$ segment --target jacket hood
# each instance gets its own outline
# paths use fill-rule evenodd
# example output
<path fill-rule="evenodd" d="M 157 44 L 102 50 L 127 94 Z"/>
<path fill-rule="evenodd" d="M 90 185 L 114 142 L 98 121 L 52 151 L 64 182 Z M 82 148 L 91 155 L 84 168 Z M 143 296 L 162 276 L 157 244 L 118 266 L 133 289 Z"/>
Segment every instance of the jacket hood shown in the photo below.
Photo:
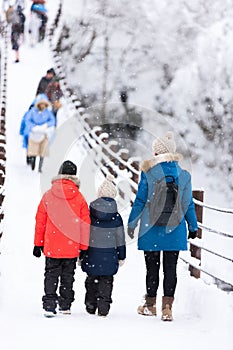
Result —
<path fill-rule="evenodd" d="M 59 198 L 64 199 L 71 199 L 78 195 L 79 190 L 80 182 L 78 178 L 76 176 L 72 175 L 56 175 L 52 180 L 52 186 L 51 190 L 54 195 Z"/>
<path fill-rule="evenodd" d="M 142 164 L 141 169 L 143 172 L 147 172 L 152 168 L 158 164 L 164 162 L 180 161 L 183 158 L 181 154 L 177 153 L 163 153 L 165 154 L 160 154 L 148 160 L 145 160 Z"/>
<path fill-rule="evenodd" d="M 117 206 L 116 202 L 113 198 L 107 197 L 101 197 L 90 203 L 90 211 L 91 217 L 93 217 L 100 220 L 107 221 L 111 221 L 114 215 L 116 215 L 118 211 L 117 210 Z"/>

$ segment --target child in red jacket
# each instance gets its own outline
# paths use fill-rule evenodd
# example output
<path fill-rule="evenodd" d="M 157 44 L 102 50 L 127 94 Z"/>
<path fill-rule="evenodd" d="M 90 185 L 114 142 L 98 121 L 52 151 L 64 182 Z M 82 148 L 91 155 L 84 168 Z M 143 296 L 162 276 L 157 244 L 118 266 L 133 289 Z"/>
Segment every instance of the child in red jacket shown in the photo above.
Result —
<path fill-rule="evenodd" d="M 87 250 L 90 233 L 90 219 L 88 206 L 83 196 L 79 190 L 80 183 L 76 176 L 77 168 L 75 164 L 70 161 L 65 161 L 60 167 L 58 176 L 52 179 L 52 187 L 43 196 L 37 209 L 33 255 L 37 257 L 41 256 L 42 251 L 45 256 L 45 273 L 44 286 L 45 294 L 42 299 L 46 317 L 52 317 L 56 315 L 56 309 L 58 303 L 59 309 L 63 314 L 70 314 L 71 305 L 74 300 L 74 296 L 73 285 L 77 259 L 81 250 Z M 59 284 L 59 294 L 56 293 Z"/>

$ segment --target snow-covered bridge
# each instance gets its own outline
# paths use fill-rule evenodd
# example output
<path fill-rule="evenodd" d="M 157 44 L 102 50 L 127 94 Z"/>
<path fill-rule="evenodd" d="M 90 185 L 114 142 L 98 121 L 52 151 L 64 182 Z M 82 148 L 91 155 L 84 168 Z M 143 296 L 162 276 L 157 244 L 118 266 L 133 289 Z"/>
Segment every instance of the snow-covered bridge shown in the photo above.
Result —
<path fill-rule="evenodd" d="M 233 301 L 231 292 L 226 292 L 216 287 L 213 280 L 200 279 L 190 278 L 188 267 L 181 259 L 178 266 L 178 283 L 174 308 L 174 322 L 170 324 L 161 323 L 160 318 L 148 318 L 137 315 L 136 310 L 145 291 L 145 274 L 143 256 L 137 249 L 135 242 L 127 242 L 127 262 L 115 278 L 112 309 L 109 317 L 103 320 L 86 315 L 84 305 L 84 274 L 77 268 L 75 285 L 76 297 L 71 316 L 61 317 L 51 320 L 44 319 L 41 315 L 41 297 L 43 293 L 43 279 L 44 263 L 43 258 L 37 260 L 32 256 L 35 212 L 42 193 L 50 180 L 45 176 L 32 171 L 25 166 L 25 153 L 21 146 L 21 140 L 19 136 L 19 129 L 21 118 L 33 99 L 38 81 L 47 69 L 53 66 L 58 70 L 65 95 L 64 105 L 58 116 L 59 123 L 58 129 L 62 131 L 70 118 L 77 121 L 76 129 L 80 139 L 69 152 L 83 165 L 80 175 L 84 178 L 81 189 L 90 196 L 85 179 L 85 169 L 94 169 L 94 175 L 90 175 L 92 179 L 101 177 L 108 172 L 113 172 L 122 192 L 119 200 L 123 213 L 127 219 L 129 205 L 125 207 L 125 203 L 133 200 L 137 188 L 139 159 L 133 157 L 118 145 L 108 140 L 108 135 L 102 133 L 100 127 L 90 128 L 88 116 L 74 96 L 69 96 L 69 90 L 60 59 L 52 50 L 53 41 L 48 39 L 32 49 L 25 40 L 21 48 L 21 61 L 17 66 L 13 61 L 13 54 L 8 46 L 7 73 L 7 100 L 5 110 L 1 109 L 1 122 L 6 120 L 6 160 L 1 163 L 6 167 L 0 175 L 6 174 L 6 180 L 0 184 L 3 200 L 0 212 L 5 214 L 1 229 L 3 235 L 1 240 L 0 315 L 1 344 L 3 349 L 38 349 L 42 346 L 46 349 L 54 348 L 59 349 L 76 346 L 114 349 L 131 344 L 136 349 L 149 346 L 181 348 L 185 344 L 189 349 L 206 348 L 218 349 L 221 345 L 230 350 L 232 342 L 231 330 Z M 224 246 L 224 257 L 229 259 L 227 268 L 213 258 L 204 258 L 207 253 L 203 248 L 201 268 L 206 270 L 221 280 L 232 285 L 232 252 L 230 248 L 231 236 L 223 237 L 216 245 L 213 241 L 221 230 L 214 228 L 210 246 L 206 246 L 204 230 L 209 234 L 210 228 L 205 226 L 205 216 L 201 225 L 203 239 L 194 240 L 198 247 L 205 248 L 218 253 L 218 247 Z M 52 24 L 58 9 L 59 1 L 53 1 L 49 6 Z M 182 256 L 196 267 L 200 268 L 199 262 L 186 256 Z M 226 210 L 225 215 L 232 215 L 232 210 Z M 208 264 L 209 259 L 214 270 L 210 270 Z M 84 160 L 88 152 L 88 165 Z M 1 56 L 1 68 L 5 56 Z M 215 213 L 214 208 L 205 208 Z"/>

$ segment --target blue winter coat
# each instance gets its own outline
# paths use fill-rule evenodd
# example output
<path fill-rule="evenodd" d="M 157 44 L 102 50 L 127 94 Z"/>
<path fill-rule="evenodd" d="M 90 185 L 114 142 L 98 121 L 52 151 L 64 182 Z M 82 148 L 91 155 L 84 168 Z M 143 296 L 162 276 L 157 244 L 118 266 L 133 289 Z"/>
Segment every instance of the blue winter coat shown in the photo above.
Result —
<path fill-rule="evenodd" d="M 29 107 L 29 108 L 23 116 L 21 121 L 19 134 L 22 136 L 23 136 L 24 132 L 25 125 L 25 121 L 27 117 L 27 115 L 31 108 L 35 106 L 35 105 L 38 101 L 43 99 L 44 100 L 48 100 L 48 97 L 43 93 L 39 94 L 38 94 L 35 99 L 34 99 Z"/>
<path fill-rule="evenodd" d="M 27 113 L 30 111 L 28 110 L 23 116 L 21 121 L 19 134 L 22 136 L 24 135 L 25 123 L 25 119 L 26 121 Z"/>
<path fill-rule="evenodd" d="M 117 210 L 117 205 L 114 199 L 106 197 L 101 197 L 91 203 L 90 208 L 91 226 L 89 247 L 87 251 L 82 252 L 81 256 L 82 262 L 82 270 L 89 275 L 105 275 L 109 276 L 117 273 L 119 265 L 117 260 L 124 260 L 126 256 L 125 236 L 123 222 L 121 217 Z"/>
<path fill-rule="evenodd" d="M 191 177 L 189 173 L 181 168 L 178 164 L 178 160 L 181 158 L 180 155 L 167 153 L 156 156 L 152 159 L 144 162 L 142 166 L 141 179 L 138 187 L 138 191 L 129 217 L 128 224 L 129 228 L 135 228 L 140 220 L 140 224 L 138 242 L 138 249 L 146 251 L 174 251 L 187 250 L 187 223 L 189 231 L 196 231 L 198 228 L 194 204 L 192 196 Z M 182 222 L 176 227 L 166 227 L 150 225 L 148 203 L 150 200 L 155 187 L 155 182 L 167 175 L 172 175 L 179 187 L 183 213 Z"/>
<path fill-rule="evenodd" d="M 49 110 L 47 108 L 40 112 L 37 107 L 33 107 L 24 115 L 23 124 L 23 128 L 21 124 L 21 127 L 23 135 L 23 147 L 27 148 L 29 135 L 33 127 L 38 125 L 42 125 L 46 123 L 47 123 L 48 128 L 49 127 L 55 126 L 56 123 L 54 114 Z"/>

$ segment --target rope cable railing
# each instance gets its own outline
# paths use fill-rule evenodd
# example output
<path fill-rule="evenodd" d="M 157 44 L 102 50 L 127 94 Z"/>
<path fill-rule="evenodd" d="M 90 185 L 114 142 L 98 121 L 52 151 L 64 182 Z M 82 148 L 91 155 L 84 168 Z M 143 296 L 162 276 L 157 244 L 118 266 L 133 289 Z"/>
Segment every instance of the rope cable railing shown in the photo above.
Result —
<path fill-rule="evenodd" d="M 221 258 L 221 265 L 226 266 L 225 271 L 229 270 L 230 266 L 228 264 L 233 262 L 233 259 L 229 257 L 226 253 L 220 253 L 218 247 L 210 248 L 212 249 L 206 247 L 206 244 L 202 244 L 202 240 L 198 242 L 198 238 L 193 241 L 190 241 L 190 256 L 181 256 L 181 260 L 190 265 L 189 266 L 190 274 L 196 278 L 200 278 L 200 271 L 213 278 L 217 286 L 223 290 L 228 291 L 233 291 L 233 286 L 230 276 L 221 273 L 221 278 L 217 277 L 217 272 L 212 272 L 212 265 L 208 263 L 209 257 L 206 256 L 206 260 L 207 264 L 204 268 L 201 265 L 205 259 L 201 252 L 205 252 L 209 253 L 212 257 Z M 198 221 L 198 226 L 199 230 L 198 237 L 200 240 L 202 237 L 202 230 L 215 234 L 228 239 L 233 238 L 233 234 L 227 233 L 207 226 L 202 223 L 203 208 L 206 208 L 215 211 L 223 213 L 232 213 L 231 209 L 226 209 L 220 208 L 203 203 L 204 194 L 204 190 L 198 190 L 198 195 L 194 196 L 194 202 L 196 205 L 196 210 Z M 215 265 L 217 260 L 215 258 Z"/>
<path fill-rule="evenodd" d="M 220 208 L 215 206 L 208 205 L 196 199 L 194 199 L 194 203 L 202 207 L 213 210 L 220 212 L 231 214 L 233 214 L 233 209 L 224 208 Z"/>
<path fill-rule="evenodd" d="M 220 281 L 221 284 L 224 284 L 229 287 L 227 289 L 231 290 L 233 289 L 233 285 L 225 280 L 224 280 L 221 278 L 215 276 L 209 272 L 208 272 L 196 264 L 191 261 L 187 261 L 187 260 L 180 256 L 179 258 L 185 263 L 190 265 L 201 272 L 202 272 L 207 275 L 213 278 L 217 283 L 218 285 Z"/>
<path fill-rule="evenodd" d="M 214 229 L 202 224 L 203 223 L 198 222 L 198 227 L 212 233 L 214 233 L 218 235 L 219 235 L 229 238 L 233 238 L 233 234 L 222 232 L 218 230 Z"/>
<path fill-rule="evenodd" d="M 196 241 L 191 243 L 193 244 L 191 245 L 197 246 L 195 247 L 201 248 L 201 249 L 217 256 L 223 259 L 228 261 L 233 262 L 233 259 L 227 257 L 211 250 L 203 245 L 198 243 Z"/>
<path fill-rule="evenodd" d="M 120 175 L 119 172 L 119 167 L 117 166 L 112 162 L 110 162 L 110 160 L 109 156 L 103 153 L 101 155 L 101 161 L 98 157 L 95 157 L 94 160 L 97 165 L 101 168 L 101 165 L 103 165 L 102 161 L 104 160 L 106 164 L 107 164 L 111 163 L 111 167 L 114 172 L 119 174 L 116 175 Z M 90 148 L 91 143 L 91 139 L 90 134 L 84 134 L 83 137 L 89 146 Z M 134 190 L 137 190 L 137 185 L 132 179 L 128 178 L 129 183 Z M 109 149 L 107 147 L 106 149 L 110 155 L 112 154 L 116 160 L 117 159 L 116 154 Z M 96 156 L 98 156 L 98 152 L 96 150 L 95 152 Z M 128 163 L 124 162 L 124 163 L 122 162 L 123 165 L 125 163 L 128 168 Z M 107 174 L 106 170 L 105 172 L 104 170 L 105 175 Z M 120 157 L 119 159 L 119 163 L 121 161 Z M 102 141 L 101 146 L 104 144 Z"/>
<path fill-rule="evenodd" d="M 123 165 L 129 169 L 132 172 L 138 175 L 141 173 L 137 170 L 126 161 L 125 161 L 118 156 L 117 153 L 116 153 L 109 148 L 107 144 L 105 144 L 102 140 L 101 142 L 101 146 L 107 151 L 109 155 L 115 158 Z M 85 123 L 85 127 L 84 128 L 86 132 L 91 133 L 94 139 L 98 142 L 100 141 L 100 138 L 94 133 L 92 133 L 92 130 L 88 123 Z"/>

